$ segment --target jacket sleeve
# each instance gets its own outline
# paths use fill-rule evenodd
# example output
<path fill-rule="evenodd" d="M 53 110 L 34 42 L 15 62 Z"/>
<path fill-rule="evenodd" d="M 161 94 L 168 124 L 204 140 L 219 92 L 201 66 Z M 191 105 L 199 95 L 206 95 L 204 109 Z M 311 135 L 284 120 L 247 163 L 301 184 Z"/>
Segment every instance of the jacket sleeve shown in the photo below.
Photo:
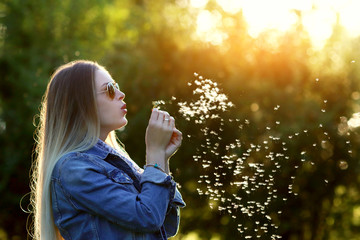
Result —
<path fill-rule="evenodd" d="M 184 202 L 180 193 L 176 187 L 176 190 L 174 198 L 171 202 L 170 202 L 165 220 L 164 225 L 167 235 L 168 238 L 176 235 L 178 231 L 180 222 L 180 208 L 182 208 L 186 206 L 185 202 Z"/>
<path fill-rule="evenodd" d="M 100 216 L 127 229 L 138 232 L 154 232 L 160 229 L 165 220 L 169 204 L 175 197 L 175 183 L 169 176 L 154 168 L 146 168 L 142 176 L 141 183 L 141 193 L 136 193 L 133 189 L 132 180 L 120 170 L 116 169 L 107 173 L 103 166 L 93 159 L 88 158 L 87 155 L 78 153 L 75 157 L 73 156 L 64 160 L 56 170 L 63 193 L 75 209 L 88 212 L 94 215 Z"/>

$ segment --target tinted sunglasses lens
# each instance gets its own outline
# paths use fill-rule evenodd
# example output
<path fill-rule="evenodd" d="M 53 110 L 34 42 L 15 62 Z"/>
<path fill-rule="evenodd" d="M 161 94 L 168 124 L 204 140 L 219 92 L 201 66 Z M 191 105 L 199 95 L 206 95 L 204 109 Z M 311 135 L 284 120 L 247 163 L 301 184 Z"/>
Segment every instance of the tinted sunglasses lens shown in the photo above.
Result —
<path fill-rule="evenodd" d="M 111 99 L 114 99 L 115 95 L 115 88 L 113 84 L 112 83 L 108 83 L 107 88 L 109 96 Z"/>

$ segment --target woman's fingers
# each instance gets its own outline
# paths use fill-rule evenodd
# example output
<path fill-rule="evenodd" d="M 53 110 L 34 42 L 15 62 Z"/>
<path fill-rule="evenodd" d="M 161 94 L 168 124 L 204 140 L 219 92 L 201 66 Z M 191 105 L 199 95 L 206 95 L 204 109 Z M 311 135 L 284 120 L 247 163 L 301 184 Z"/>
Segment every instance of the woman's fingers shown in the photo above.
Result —
<path fill-rule="evenodd" d="M 172 130 L 175 126 L 175 119 L 171 116 L 169 120 L 169 125 Z"/>
<path fill-rule="evenodd" d="M 156 155 L 158 151 L 165 150 L 165 158 L 167 159 L 171 157 L 177 150 L 180 146 L 182 141 L 182 134 L 175 126 L 175 121 L 174 117 L 170 116 L 170 114 L 165 111 L 162 111 L 158 109 L 154 108 L 151 115 L 149 125 L 147 129 L 146 138 L 147 151 L 147 155 L 149 155 L 149 160 L 154 154 Z"/>
<path fill-rule="evenodd" d="M 170 117 L 170 114 L 169 113 L 164 111 L 160 111 L 162 115 L 162 119 L 160 120 L 163 120 L 165 123 L 165 121 L 169 121 Z"/>
<path fill-rule="evenodd" d="M 158 110 L 159 115 L 158 118 L 158 122 L 161 124 L 165 124 L 163 125 L 173 127 L 175 123 L 175 119 L 171 116 L 170 115 L 168 112 L 164 111 Z"/>
<path fill-rule="evenodd" d="M 176 135 L 178 138 L 182 138 L 182 132 L 177 129 L 174 130 L 174 131 Z"/>
<path fill-rule="evenodd" d="M 149 122 L 152 123 L 154 123 L 158 120 L 159 116 L 159 110 L 156 108 L 155 107 L 152 111 Z"/>
<path fill-rule="evenodd" d="M 170 116 L 170 115 L 168 112 L 160 110 L 156 108 L 155 107 L 152 111 L 151 116 L 149 122 L 150 125 L 160 127 L 160 128 L 165 127 L 164 130 L 170 131 L 172 132 L 175 127 L 175 121 L 174 117 Z"/>
<path fill-rule="evenodd" d="M 178 149 L 181 145 L 182 141 L 182 134 L 178 129 L 174 128 L 171 138 L 168 145 L 167 146 L 165 151 L 166 157 L 166 159 L 169 159 Z"/>
<path fill-rule="evenodd" d="M 173 132 L 172 137 L 171 139 L 172 143 L 180 142 L 181 144 L 182 138 L 182 132 L 175 128 Z"/>
<path fill-rule="evenodd" d="M 150 122 L 155 123 L 163 124 L 164 123 L 169 124 L 169 121 L 170 123 L 172 116 L 171 118 L 170 114 L 164 111 L 159 110 L 156 108 L 155 107 L 152 111 L 150 118 Z"/>

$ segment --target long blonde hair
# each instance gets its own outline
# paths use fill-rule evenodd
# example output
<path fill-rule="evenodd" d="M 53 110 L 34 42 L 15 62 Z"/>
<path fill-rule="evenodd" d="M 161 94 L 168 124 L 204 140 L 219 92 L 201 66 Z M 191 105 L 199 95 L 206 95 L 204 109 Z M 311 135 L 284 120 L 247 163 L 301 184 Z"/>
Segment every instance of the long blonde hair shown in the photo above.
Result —
<path fill-rule="evenodd" d="M 58 68 L 52 76 L 45 93 L 42 102 L 40 114 L 40 119 L 35 136 L 36 146 L 34 162 L 32 166 L 31 181 L 30 185 L 31 189 L 31 203 L 33 207 L 34 220 L 33 231 L 33 239 L 40 240 L 60 240 L 62 238 L 54 223 L 51 202 L 51 193 L 50 188 L 52 172 L 56 163 L 61 157 L 67 153 L 75 151 L 83 151 L 88 149 L 95 145 L 99 138 L 100 134 L 100 126 L 96 102 L 95 81 L 95 70 L 106 70 L 95 62 L 79 60 L 64 65 Z M 109 135 L 106 141 L 107 143 L 117 149 L 122 149 L 119 144 L 113 130 Z"/>

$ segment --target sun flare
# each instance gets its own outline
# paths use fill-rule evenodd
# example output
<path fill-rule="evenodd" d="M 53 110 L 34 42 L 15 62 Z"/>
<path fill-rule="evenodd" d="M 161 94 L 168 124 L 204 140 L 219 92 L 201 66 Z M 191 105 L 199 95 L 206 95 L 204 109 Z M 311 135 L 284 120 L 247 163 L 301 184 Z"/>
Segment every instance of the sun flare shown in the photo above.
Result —
<path fill-rule="evenodd" d="M 355 37 L 360 35 L 360 14 L 357 13 L 360 8 L 360 1 L 356 0 L 274 0 L 270 1 L 266 0 L 216 0 L 216 2 L 225 12 L 235 15 L 241 13 L 247 23 L 248 33 L 251 37 L 256 38 L 263 32 L 270 30 L 275 30 L 283 33 L 289 30 L 296 24 L 301 23 L 308 33 L 315 48 L 321 48 L 325 42 L 332 34 L 334 25 L 338 21 L 347 31 L 350 36 Z M 197 17 L 197 36 L 206 41 L 219 46 L 227 36 L 226 32 L 222 30 L 222 26 L 226 25 L 226 21 L 218 10 L 207 10 L 206 7 L 210 0 L 190 0 L 191 7 L 199 10 Z"/>

